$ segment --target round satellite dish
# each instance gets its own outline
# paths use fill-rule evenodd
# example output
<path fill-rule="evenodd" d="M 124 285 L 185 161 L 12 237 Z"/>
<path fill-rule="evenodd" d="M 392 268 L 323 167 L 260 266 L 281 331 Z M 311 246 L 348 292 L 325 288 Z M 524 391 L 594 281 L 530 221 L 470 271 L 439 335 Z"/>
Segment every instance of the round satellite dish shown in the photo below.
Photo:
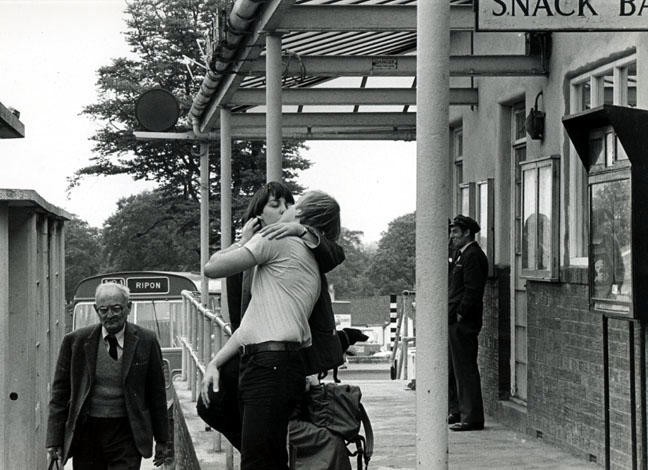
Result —
<path fill-rule="evenodd" d="M 141 126 L 147 130 L 157 132 L 167 131 L 175 125 L 178 119 L 180 111 L 179 105 L 177 99 L 167 90 L 160 88 L 154 88 L 145 92 L 137 99 L 135 107 L 136 117 Z"/>

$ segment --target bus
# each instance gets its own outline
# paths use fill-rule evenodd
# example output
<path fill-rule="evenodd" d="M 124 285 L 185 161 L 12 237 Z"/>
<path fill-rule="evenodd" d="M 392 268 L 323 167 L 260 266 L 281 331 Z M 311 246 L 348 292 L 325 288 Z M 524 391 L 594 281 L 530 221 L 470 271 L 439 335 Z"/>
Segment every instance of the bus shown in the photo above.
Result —
<path fill-rule="evenodd" d="M 76 286 L 73 302 L 72 329 L 74 330 L 99 323 L 94 307 L 94 295 L 98 285 L 111 282 L 126 286 L 130 289 L 132 305 L 128 321 L 156 332 L 164 358 L 169 361 L 170 371 L 181 370 L 182 350 L 176 336 L 180 330 L 180 317 L 183 303 L 181 294 L 183 290 L 199 293 L 201 281 L 200 274 L 187 272 L 137 271 L 135 272 L 115 272 L 96 275 L 84 279 Z M 209 279 L 209 308 L 213 311 L 220 310 L 221 290 L 221 279 Z"/>

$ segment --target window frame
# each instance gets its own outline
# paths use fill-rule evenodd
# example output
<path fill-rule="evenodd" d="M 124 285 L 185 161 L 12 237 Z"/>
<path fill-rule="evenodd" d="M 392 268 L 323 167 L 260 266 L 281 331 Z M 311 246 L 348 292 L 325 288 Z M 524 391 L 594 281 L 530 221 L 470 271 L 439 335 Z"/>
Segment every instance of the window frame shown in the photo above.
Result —
<path fill-rule="evenodd" d="M 470 217 L 475 219 L 476 209 L 476 205 L 475 201 L 476 199 L 475 182 L 468 182 L 459 184 L 459 195 L 457 213 Z M 468 196 L 468 213 L 464 212 L 463 200 L 464 192 L 466 192 Z"/>
<path fill-rule="evenodd" d="M 635 89 L 634 107 L 636 107 L 636 91 L 638 87 L 637 76 L 637 54 L 633 53 L 625 57 L 600 65 L 574 77 L 569 80 L 570 100 L 569 99 L 570 114 L 575 114 L 582 111 L 604 105 L 605 98 L 606 77 L 612 76 L 612 104 L 622 106 L 633 106 L 629 104 L 631 87 Z M 588 231 L 589 209 L 587 177 L 586 172 L 581 163 L 573 144 L 569 140 L 569 157 L 568 182 L 567 187 L 568 195 L 567 220 L 568 240 L 569 266 L 588 267 L 588 243 L 589 235 Z M 586 83 L 589 87 L 589 106 L 584 105 L 582 89 Z M 635 67 L 634 86 L 631 86 L 632 80 L 627 71 L 633 66 Z"/>
<path fill-rule="evenodd" d="M 494 178 L 486 178 L 488 179 L 476 182 L 476 198 L 475 219 L 479 223 L 481 230 L 477 235 L 478 241 L 482 249 L 486 254 L 489 261 L 489 275 L 491 278 L 494 274 L 494 209 Z M 482 220 L 481 213 L 484 202 L 482 199 L 482 188 L 486 186 L 486 221 Z M 483 243 L 482 234 L 486 232 L 486 243 Z"/>
<path fill-rule="evenodd" d="M 520 248 L 523 258 L 525 241 L 524 228 L 524 204 L 525 198 L 524 175 L 526 171 L 536 171 L 535 213 L 538 215 L 541 198 L 539 179 L 539 169 L 551 167 L 551 209 L 549 233 L 550 253 L 550 266 L 546 269 L 537 269 L 537 254 L 539 250 L 538 224 L 536 224 L 536 231 L 534 252 L 536 256 L 533 268 L 525 268 L 522 263 L 520 276 L 529 279 L 549 281 L 558 281 L 559 275 L 559 197 L 560 181 L 559 177 L 560 159 L 558 154 L 520 162 L 521 189 L 520 193 L 521 215 L 520 225 L 521 243 Z"/>

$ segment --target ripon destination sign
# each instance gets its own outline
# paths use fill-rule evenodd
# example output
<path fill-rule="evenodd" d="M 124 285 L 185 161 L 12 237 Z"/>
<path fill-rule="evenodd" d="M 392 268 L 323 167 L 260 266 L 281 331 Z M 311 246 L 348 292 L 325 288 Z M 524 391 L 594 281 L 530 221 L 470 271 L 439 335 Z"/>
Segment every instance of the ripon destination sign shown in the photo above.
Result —
<path fill-rule="evenodd" d="M 648 31 L 648 0 L 478 0 L 476 11 L 476 31 Z"/>

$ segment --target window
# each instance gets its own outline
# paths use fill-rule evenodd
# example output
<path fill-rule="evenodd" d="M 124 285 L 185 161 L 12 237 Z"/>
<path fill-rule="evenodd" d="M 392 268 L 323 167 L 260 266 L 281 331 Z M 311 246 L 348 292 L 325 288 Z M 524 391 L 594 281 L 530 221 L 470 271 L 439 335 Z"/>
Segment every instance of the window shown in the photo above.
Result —
<path fill-rule="evenodd" d="M 463 131 L 461 127 L 458 127 L 451 130 L 451 136 L 452 152 L 454 167 L 454 182 L 456 190 L 455 197 L 456 210 L 458 213 L 462 213 L 462 195 L 460 187 L 463 182 Z"/>
<path fill-rule="evenodd" d="M 472 182 L 468 183 L 463 183 L 459 185 L 459 202 L 458 213 L 474 218 L 475 218 L 475 183 Z"/>
<path fill-rule="evenodd" d="M 489 275 L 493 276 L 494 250 L 494 190 L 493 179 L 492 178 L 477 183 L 477 196 L 476 219 L 479 224 L 481 229 L 477 236 L 477 241 L 488 257 L 489 263 Z"/>
<path fill-rule="evenodd" d="M 636 56 L 632 55 L 622 59 L 603 65 L 571 79 L 570 84 L 570 115 L 606 104 L 635 107 L 637 103 L 637 75 Z M 587 266 L 587 248 L 588 244 L 587 219 L 587 192 L 586 173 L 574 148 L 570 144 L 568 189 L 569 193 L 568 222 L 569 246 L 569 265 Z M 623 158 L 622 154 L 616 158 Z"/>
<path fill-rule="evenodd" d="M 552 156 L 525 162 L 520 164 L 522 193 L 521 233 L 522 237 L 522 276 L 550 280 L 558 279 L 558 255 L 557 251 L 558 229 L 558 168 L 559 156 Z"/>

